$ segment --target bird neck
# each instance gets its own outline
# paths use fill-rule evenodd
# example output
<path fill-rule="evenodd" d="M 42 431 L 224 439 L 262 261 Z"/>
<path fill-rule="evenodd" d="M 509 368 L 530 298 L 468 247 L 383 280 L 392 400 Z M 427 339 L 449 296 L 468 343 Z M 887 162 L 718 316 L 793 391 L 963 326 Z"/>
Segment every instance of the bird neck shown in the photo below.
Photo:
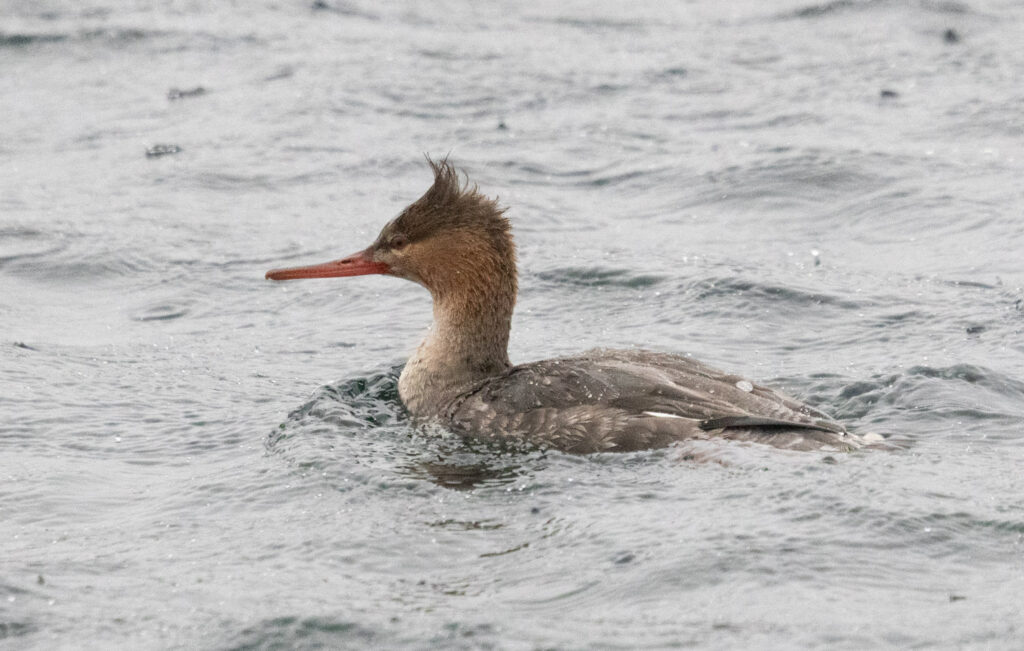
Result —
<path fill-rule="evenodd" d="M 514 263 L 486 264 L 482 274 L 478 260 L 475 268 L 452 265 L 450 283 L 437 283 L 429 286 L 433 297 L 433 322 L 426 336 L 403 370 L 399 384 L 400 396 L 411 413 L 418 417 L 436 416 L 450 400 L 465 391 L 475 383 L 503 372 L 510 367 L 507 349 L 512 316 L 516 295 L 516 276 Z"/>

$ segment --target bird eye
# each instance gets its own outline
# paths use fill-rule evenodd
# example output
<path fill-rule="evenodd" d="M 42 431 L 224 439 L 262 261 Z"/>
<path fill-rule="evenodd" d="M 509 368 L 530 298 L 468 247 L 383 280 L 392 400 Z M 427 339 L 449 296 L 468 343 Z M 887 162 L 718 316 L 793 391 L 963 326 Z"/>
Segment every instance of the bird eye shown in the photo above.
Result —
<path fill-rule="evenodd" d="M 405 247 L 408 243 L 408 238 L 403 235 L 395 235 L 389 242 L 389 247 L 393 250 L 400 250 Z"/>

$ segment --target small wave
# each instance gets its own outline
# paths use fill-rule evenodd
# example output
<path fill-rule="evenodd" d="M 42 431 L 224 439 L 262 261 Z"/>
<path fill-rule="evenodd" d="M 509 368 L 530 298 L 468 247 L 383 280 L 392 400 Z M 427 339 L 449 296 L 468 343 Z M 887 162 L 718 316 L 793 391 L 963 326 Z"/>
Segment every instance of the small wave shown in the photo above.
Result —
<path fill-rule="evenodd" d="M 304 187 L 317 182 L 326 182 L 336 177 L 330 170 L 316 169 L 308 171 L 284 175 L 273 175 L 258 173 L 245 175 L 216 172 L 203 172 L 195 174 L 182 174 L 181 178 L 183 182 L 194 184 L 197 188 L 219 191 L 238 191 L 242 190 L 265 191 L 269 189 L 277 189 L 294 186 Z"/>
<path fill-rule="evenodd" d="M 540 272 L 535 275 L 540 279 L 554 284 L 591 287 L 617 287 L 635 289 L 650 287 L 658 284 L 665 280 L 662 276 L 637 274 L 627 269 L 611 269 L 595 267 L 584 268 L 576 267 L 569 267 Z"/>
<path fill-rule="evenodd" d="M 152 30 L 146 30 L 134 28 L 103 28 L 81 32 L 80 36 L 83 40 L 94 41 L 102 41 L 114 45 L 122 45 L 146 40 L 152 38 L 167 36 L 168 32 Z"/>
<path fill-rule="evenodd" d="M 773 302 L 784 302 L 802 306 L 813 305 L 829 305 L 852 310 L 864 308 L 864 304 L 841 297 L 815 292 L 806 291 L 790 286 L 772 285 L 734 277 L 701 279 L 694 284 L 695 300 L 707 300 L 719 297 L 741 294 L 748 298 L 763 300 Z"/>
<path fill-rule="evenodd" d="M 539 458 L 545 454 L 532 446 L 526 449 L 513 443 L 469 441 L 436 427 L 412 425 L 398 395 L 397 385 L 401 364 L 388 370 L 357 377 L 319 389 L 311 400 L 292 412 L 284 423 L 267 437 L 266 448 L 268 453 L 280 456 L 302 470 L 315 469 L 330 483 L 342 490 L 350 490 L 356 485 L 380 487 L 398 481 L 428 482 L 447 489 L 464 490 L 508 484 L 543 465 Z"/>
<path fill-rule="evenodd" d="M 957 364 L 949 367 L 914 366 L 902 373 L 885 375 L 848 384 L 839 391 L 836 401 L 835 415 L 844 419 L 863 419 L 874 413 L 874 423 L 904 421 L 909 414 L 917 421 L 941 423 L 948 429 L 951 423 L 956 423 L 957 431 L 970 430 L 976 423 L 986 421 L 1002 421 L 1007 423 L 1007 436 L 1020 436 L 1017 432 L 1024 415 L 1024 382 L 994 370 L 967 364 Z"/>
<path fill-rule="evenodd" d="M 720 201 L 723 190 L 727 193 L 729 202 L 747 202 L 753 199 L 775 198 L 789 202 L 802 200 L 817 203 L 832 198 L 838 199 L 853 195 L 861 196 L 866 192 L 882 189 L 891 183 L 891 178 L 877 172 L 881 158 L 877 155 L 852 156 L 841 160 L 821 150 L 782 158 L 770 156 L 750 166 L 732 167 L 708 174 L 713 186 L 708 190 Z"/>
<path fill-rule="evenodd" d="M 268 448 L 273 449 L 292 437 L 292 429 L 312 420 L 339 427 L 363 430 L 393 424 L 403 418 L 402 408 L 399 402 L 397 384 L 400 366 L 390 370 L 348 380 L 336 385 L 330 385 L 320 388 L 312 399 L 289 414 L 287 420 L 268 440 Z"/>
<path fill-rule="evenodd" d="M 4 640 L 25 637 L 39 632 L 39 627 L 32 621 L 17 621 L 12 613 L 5 613 L 6 616 L 0 619 L 0 647 Z M 0 583 L 0 602 L 4 602 L 5 606 L 10 602 L 14 602 L 20 599 L 27 600 L 39 596 L 35 589 L 22 587 L 9 583 Z M 43 585 L 45 582 L 42 575 L 38 575 L 38 585 Z"/>
<path fill-rule="evenodd" d="M 806 6 L 784 14 L 779 18 L 814 18 L 822 16 L 828 16 L 855 10 L 861 10 L 889 4 L 888 0 L 833 0 L 828 2 Z"/>
<path fill-rule="evenodd" d="M 98 260 L 95 254 L 82 253 L 69 256 L 59 255 L 65 252 L 65 247 L 61 246 L 46 251 L 7 258 L 0 257 L 0 267 L 10 262 L 10 272 L 26 279 L 45 282 L 58 282 L 64 284 L 90 283 L 99 279 L 137 274 L 153 266 L 151 262 L 136 256 L 131 252 L 110 252 Z"/>
<path fill-rule="evenodd" d="M 381 631 L 368 628 L 352 621 L 319 617 L 282 616 L 264 620 L 242 630 L 235 639 L 227 641 L 226 648 L 238 650 L 251 649 L 292 648 L 297 645 L 307 648 L 340 648 L 372 646 L 382 644 Z"/>
<path fill-rule="evenodd" d="M 183 306 L 178 305 L 158 304 L 160 305 L 148 306 L 134 316 L 134 320 L 142 322 L 155 321 L 164 321 L 178 319 L 188 314 L 189 310 Z"/>
<path fill-rule="evenodd" d="M 489 61 L 496 60 L 500 58 L 496 53 L 490 52 L 475 52 L 471 50 L 445 49 L 433 49 L 425 48 L 419 50 L 419 56 L 425 59 L 432 59 L 442 61 L 448 61 L 465 63 L 467 59 L 475 61 Z"/>
<path fill-rule="evenodd" d="M 808 5 L 779 15 L 779 19 L 809 19 L 839 15 L 851 12 L 868 11 L 879 8 L 888 9 L 899 5 L 889 0 L 831 0 L 826 2 Z M 926 0 L 917 4 L 918 8 L 935 13 L 960 15 L 971 13 L 971 9 L 965 4 L 951 0 L 942 0 L 930 1 Z"/>
<path fill-rule="evenodd" d="M 25 47 L 42 43 L 51 43 L 65 41 L 69 36 L 65 34 L 44 34 L 22 33 L 6 33 L 0 32 L 0 48 L 6 47 L 13 48 Z"/>
<path fill-rule="evenodd" d="M 940 543 L 960 541 L 969 536 L 979 534 L 1024 534 L 1024 520 L 988 519 L 967 512 L 957 511 L 955 512 L 934 512 L 911 515 L 903 513 L 879 512 L 872 518 L 865 518 L 867 526 L 888 538 L 907 538 L 906 534 L 913 534 L 924 531 L 929 533 L 929 543 Z M 944 546 L 941 553 L 947 553 Z"/>
<path fill-rule="evenodd" d="M 380 483 L 380 471 L 386 472 L 398 464 L 395 459 L 403 456 L 402 444 L 408 441 L 411 433 L 406 415 L 397 394 L 398 366 L 389 370 L 359 376 L 336 385 L 321 386 L 310 400 L 292 412 L 266 439 L 265 446 L 268 453 L 280 457 L 301 471 L 318 470 L 326 480 L 340 490 L 349 490 L 358 485 L 368 486 Z"/>
<path fill-rule="evenodd" d="M 15 621 L 2 621 L 0 624 L 0 640 L 11 638 L 23 637 L 37 632 L 38 630 L 34 624 L 30 623 Z"/>
<path fill-rule="evenodd" d="M 376 21 L 380 20 L 380 15 L 362 9 L 352 2 L 348 2 L 344 0 L 334 0 L 330 2 L 326 0 L 314 0 L 311 5 L 311 9 L 319 12 L 332 13 L 348 17 L 356 17 Z"/>
<path fill-rule="evenodd" d="M 688 76 L 690 74 L 688 68 L 681 66 L 673 66 L 659 71 L 654 75 L 654 79 L 673 80 Z"/>
<path fill-rule="evenodd" d="M 287 65 L 282 65 L 269 75 L 263 77 L 262 80 L 266 82 L 288 79 L 294 76 L 296 70 L 295 66 Z"/>
<path fill-rule="evenodd" d="M 625 183 L 640 178 L 647 178 L 652 172 L 652 170 L 635 170 L 614 174 L 609 174 L 596 177 L 580 184 L 583 186 L 596 187 L 613 186 Z"/>
<path fill-rule="evenodd" d="M 157 158 L 180 153 L 184 150 L 179 146 L 175 144 L 156 144 L 149 147 L 144 151 L 147 158 Z"/>
<path fill-rule="evenodd" d="M 530 19 L 532 22 L 545 23 L 576 28 L 587 31 L 589 33 L 596 31 L 610 31 L 614 32 L 641 31 L 648 27 L 643 21 L 637 19 L 631 20 L 620 20 L 596 18 L 581 18 L 565 16 L 560 17 L 537 17 Z"/>
<path fill-rule="evenodd" d="M 82 29 L 67 31 L 38 31 L 0 32 L 0 48 L 28 48 L 55 43 L 80 43 L 88 45 L 103 45 L 116 48 L 130 47 L 142 43 L 166 40 L 166 46 L 172 50 L 179 50 L 196 46 L 197 41 L 205 41 L 211 44 L 225 45 L 250 42 L 257 42 L 257 38 L 251 35 L 240 38 L 226 37 L 208 32 L 151 29 L 129 26 L 94 26 Z"/>
<path fill-rule="evenodd" d="M 509 182 L 513 185 L 527 183 L 531 185 L 547 185 L 557 187 L 575 187 L 582 188 L 611 187 L 628 184 L 639 179 L 658 185 L 650 180 L 672 173 L 674 168 L 670 166 L 646 167 L 639 169 L 622 168 L 619 164 L 590 168 L 559 169 L 536 164 L 514 164 L 507 165 L 526 175 L 526 179 L 514 179 Z M 614 92 L 620 88 L 606 85 L 598 92 Z M 646 137 L 644 134 L 634 133 L 634 137 L 641 138 Z"/>
<path fill-rule="evenodd" d="M 908 376 L 916 376 L 946 380 L 955 380 L 982 387 L 1001 395 L 1019 400 L 1024 404 L 1024 382 L 1010 377 L 993 370 L 968 364 L 957 364 L 949 367 L 937 368 L 922 366 L 914 366 L 907 371 Z"/>
<path fill-rule="evenodd" d="M 40 230 L 28 227 L 18 226 L 0 227 L 0 267 L 12 263 L 57 255 L 67 249 L 67 243 L 60 241 L 54 242 L 55 236 Z"/>
<path fill-rule="evenodd" d="M 188 98 L 199 97 L 204 95 L 208 92 L 206 88 L 202 86 L 196 86 L 191 88 L 181 89 L 173 87 L 168 90 L 167 97 L 168 101 L 176 101 Z"/>
<path fill-rule="evenodd" d="M 534 446 L 500 441 L 476 441 L 457 438 L 439 438 L 433 447 L 437 454 L 419 458 L 398 468 L 399 472 L 408 476 L 429 481 L 445 488 L 456 490 L 471 490 L 481 488 L 503 486 L 514 482 L 544 466 L 544 453 Z"/>
<path fill-rule="evenodd" d="M 0 237 L 5 239 L 10 238 L 37 239 L 47 236 L 46 232 L 30 227 L 17 225 L 19 226 L 0 226 Z"/>

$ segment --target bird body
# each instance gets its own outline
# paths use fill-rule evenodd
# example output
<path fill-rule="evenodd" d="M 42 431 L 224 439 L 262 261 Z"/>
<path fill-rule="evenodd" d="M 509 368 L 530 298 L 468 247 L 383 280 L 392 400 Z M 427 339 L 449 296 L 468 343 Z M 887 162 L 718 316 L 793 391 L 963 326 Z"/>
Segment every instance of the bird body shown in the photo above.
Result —
<path fill-rule="evenodd" d="M 497 203 L 460 180 L 458 173 L 447 161 L 429 161 L 435 176 L 431 189 L 387 224 L 371 247 L 349 257 L 323 264 L 270 271 L 266 277 L 275 280 L 380 274 L 408 279 L 429 289 L 433 299 L 433 324 L 399 378 L 399 396 L 417 421 L 436 422 L 459 434 L 482 439 L 522 442 L 577 453 L 638 450 L 668 446 L 675 441 L 718 438 L 763 443 L 784 449 L 849 451 L 873 442 L 850 432 L 823 413 L 777 391 L 715 369 L 685 356 L 641 350 L 593 350 L 579 355 L 512 366 L 506 351 L 517 288 L 516 258 L 510 223 Z"/>

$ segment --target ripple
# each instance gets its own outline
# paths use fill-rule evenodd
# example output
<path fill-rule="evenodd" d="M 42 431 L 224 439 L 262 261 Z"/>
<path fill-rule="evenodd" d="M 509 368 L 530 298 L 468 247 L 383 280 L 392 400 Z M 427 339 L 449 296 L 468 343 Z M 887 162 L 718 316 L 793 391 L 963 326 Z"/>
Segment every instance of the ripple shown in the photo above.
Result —
<path fill-rule="evenodd" d="M 58 235 L 46 232 L 33 228 L 21 226 L 0 227 L 0 268 L 10 263 L 54 256 L 63 252 L 68 246 L 67 242 L 60 240 Z"/>
<path fill-rule="evenodd" d="M 611 32 L 632 32 L 645 30 L 647 26 L 643 21 L 638 19 L 626 20 L 619 20 L 596 17 L 585 18 L 569 16 L 561 16 L 557 17 L 536 17 L 529 19 L 531 22 L 546 23 L 561 25 L 583 30 L 589 33 L 606 31 Z"/>
<path fill-rule="evenodd" d="M 352 621 L 320 617 L 283 616 L 264 620 L 255 625 L 244 628 L 235 640 L 229 641 L 226 647 L 236 651 L 260 649 L 293 648 L 297 645 L 307 648 L 347 648 L 353 645 L 364 647 L 368 644 L 381 644 L 381 632 L 376 629 L 371 629 Z"/>
<path fill-rule="evenodd" d="M 170 101 L 176 101 L 188 98 L 199 97 L 204 95 L 208 92 L 206 88 L 202 86 L 196 86 L 191 88 L 181 89 L 174 87 L 170 88 L 167 93 L 167 99 Z"/>
<path fill-rule="evenodd" d="M 121 45 L 166 36 L 168 32 L 153 30 L 149 30 L 134 28 L 102 28 L 82 32 L 80 36 L 85 40 L 99 40 L 114 45 Z"/>
<path fill-rule="evenodd" d="M 379 477 L 368 470 L 391 469 L 402 452 L 402 443 L 409 440 L 411 432 L 397 392 L 398 367 L 389 370 L 356 377 L 336 385 L 325 386 L 318 390 L 312 399 L 290 413 L 285 422 L 268 436 L 265 445 L 269 453 L 280 457 L 301 469 L 316 469 L 322 471 L 330 482 L 340 487 L 352 476 L 358 476 L 360 482 L 374 482 Z"/>
<path fill-rule="evenodd" d="M 822 16 L 828 16 L 855 10 L 862 10 L 889 4 L 886 0 L 833 0 L 828 2 L 806 6 L 784 14 L 779 18 L 814 18 Z"/>
<path fill-rule="evenodd" d="M 425 455 L 420 459 L 398 467 L 397 471 L 408 476 L 427 480 L 439 486 L 462 491 L 483 488 L 504 486 L 530 475 L 542 466 L 543 453 L 534 449 L 519 449 L 512 446 L 496 445 L 490 442 L 482 444 L 466 440 L 460 440 L 432 446 L 437 455 L 433 457 Z M 511 450 L 519 453 L 510 455 Z"/>
<path fill-rule="evenodd" d="M 889 0 L 830 0 L 826 2 L 810 4 L 797 9 L 785 12 L 777 16 L 777 20 L 812 19 L 879 10 L 888 11 L 894 7 L 902 7 L 903 3 L 894 3 Z M 910 8 L 926 12 L 949 15 L 963 15 L 975 13 L 969 5 L 953 0 L 924 0 L 920 2 L 910 3 Z"/>
<path fill-rule="evenodd" d="M 732 166 L 706 173 L 704 187 L 691 201 L 695 204 L 740 204 L 746 208 L 755 204 L 761 210 L 765 209 L 764 201 L 771 200 L 783 208 L 802 203 L 819 205 L 826 201 L 834 201 L 849 197 L 861 197 L 885 187 L 893 181 L 889 176 L 879 171 L 888 167 L 886 156 L 878 154 L 849 155 L 842 159 L 826 151 L 806 151 L 798 155 L 766 157 L 743 166 Z M 760 129 L 772 123 L 785 123 L 803 120 L 800 116 L 768 117 L 768 123 L 753 126 Z M 731 124 L 731 128 L 746 128 L 742 122 Z"/>
<path fill-rule="evenodd" d="M 966 422 L 1002 421 L 1007 423 L 1009 431 L 1001 436 L 994 428 L 991 436 L 1017 438 L 1011 431 L 1024 417 L 1024 382 L 995 370 L 967 364 L 957 364 L 947 367 L 913 366 L 903 373 L 883 375 L 870 380 L 859 381 L 848 384 L 839 391 L 836 400 L 836 416 L 845 419 L 862 418 L 881 409 L 891 422 L 902 420 L 908 416 L 927 422 L 945 422 L 947 429 L 951 419 Z"/>
<path fill-rule="evenodd" d="M 790 303 L 797 306 L 822 305 L 833 306 L 850 310 L 862 309 L 868 304 L 864 301 L 852 301 L 844 297 L 802 290 L 791 286 L 774 285 L 733 277 L 700 279 L 691 285 L 691 291 L 696 294 L 695 300 L 709 300 L 721 297 L 732 297 L 740 294 L 746 299 L 752 299 L 756 301 L 776 303 Z"/>
<path fill-rule="evenodd" d="M 45 232 L 35 228 L 25 226 L 15 225 L 13 226 L 0 226 L 0 237 L 7 238 L 14 238 L 35 239 L 47 236 Z"/>
<path fill-rule="evenodd" d="M 156 321 L 165 321 L 177 319 L 187 315 L 189 311 L 186 307 L 175 305 L 161 304 L 144 308 L 142 312 L 135 314 L 134 319 L 141 322 Z"/>
<path fill-rule="evenodd" d="M 635 289 L 650 287 L 663 282 L 665 278 L 654 275 L 638 274 L 628 269 L 612 269 L 596 267 L 565 267 L 537 273 L 536 277 L 551 284 L 591 287 L 617 287 Z"/>
<path fill-rule="evenodd" d="M 8 621 L 4 621 L 0 623 L 0 640 L 5 639 L 23 637 L 37 632 L 38 628 L 36 625 L 30 622 Z"/>
<path fill-rule="evenodd" d="M 995 393 L 1024 402 L 1024 382 L 993 370 L 969 364 L 957 364 L 952 366 L 941 368 L 936 368 L 925 366 L 914 366 L 907 371 L 907 376 L 915 376 L 945 380 L 961 381 L 973 385 L 977 385 Z"/>
<path fill-rule="evenodd" d="M 144 151 L 147 158 L 157 158 L 181 153 L 184 150 L 179 146 L 175 144 L 156 144 L 149 147 Z"/>
<path fill-rule="evenodd" d="M 269 453 L 280 456 L 301 469 L 318 469 L 330 483 L 349 491 L 353 477 L 359 483 L 380 484 L 388 474 L 396 481 L 402 479 L 425 481 L 447 489 L 462 490 L 502 486 L 518 480 L 543 466 L 544 453 L 533 446 L 522 446 L 512 442 L 467 440 L 434 426 L 413 427 L 398 396 L 397 383 L 401 365 L 387 371 L 356 377 L 338 384 L 322 387 L 312 399 L 291 413 L 278 429 L 268 436 L 266 447 Z"/>
<path fill-rule="evenodd" d="M 311 5 L 313 11 L 332 13 L 348 17 L 356 17 L 374 21 L 379 21 L 382 17 L 378 14 L 367 11 L 353 2 L 345 0 L 334 0 L 330 2 L 326 0 L 314 0 Z"/>
<path fill-rule="evenodd" d="M 67 34 L 18 33 L 8 33 L 0 32 L 0 48 L 8 47 L 13 48 L 25 47 L 41 43 L 51 43 L 64 41 L 68 38 Z"/>
<path fill-rule="evenodd" d="M 85 250 L 82 246 L 73 251 L 67 244 L 62 243 L 46 251 L 12 257 L 8 261 L 0 257 L 0 266 L 10 263 L 10 271 L 21 277 L 38 281 L 65 284 L 88 284 L 104 278 L 128 276 L 153 268 L 153 261 L 143 258 L 134 250 L 106 252 L 100 257 L 96 252 Z"/>

